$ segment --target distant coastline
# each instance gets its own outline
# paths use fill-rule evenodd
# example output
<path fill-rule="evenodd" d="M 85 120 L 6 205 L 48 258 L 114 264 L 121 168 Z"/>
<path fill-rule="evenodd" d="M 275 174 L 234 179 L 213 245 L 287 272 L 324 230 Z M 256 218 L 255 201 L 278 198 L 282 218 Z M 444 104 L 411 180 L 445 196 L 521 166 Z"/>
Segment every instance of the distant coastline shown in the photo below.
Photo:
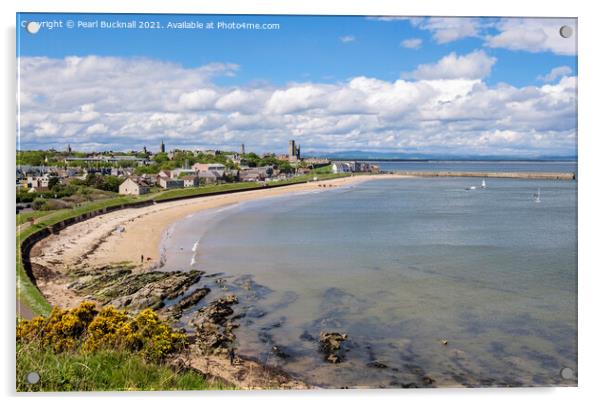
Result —
<path fill-rule="evenodd" d="M 577 158 L 536 158 L 532 159 L 520 158 L 493 158 L 489 159 L 485 158 L 374 158 L 356 157 L 352 156 L 348 157 L 325 156 L 332 161 L 340 161 L 355 160 L 369 162 L 430 162 L 437 163 L 456 162 L 461 163 L 472 162 L 476 163 L 480 162 L 487 163 L 502 163 L 506 162 L 513 163 L 548 163 L 577 163 Z"/>

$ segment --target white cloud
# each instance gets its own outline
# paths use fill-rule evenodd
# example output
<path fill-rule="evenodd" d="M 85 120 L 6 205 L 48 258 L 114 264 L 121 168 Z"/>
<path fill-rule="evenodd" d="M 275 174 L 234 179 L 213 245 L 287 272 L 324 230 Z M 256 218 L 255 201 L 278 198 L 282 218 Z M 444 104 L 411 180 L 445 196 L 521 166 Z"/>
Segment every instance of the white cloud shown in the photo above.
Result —
<path fill-rule="evenodd" d="M 94 104 L 85 104 L 80 107 L 78 111 L 62 113 L 58 117 L 58 122 L 83 122 L 81 123 L 89 122 L 98 118 L 100 115 L 98 112 L 94 111 Z"/>
<path fill-rule="evenodd" d="M 422 40 L 419 38 L 413 38 L 409 39 L 406 39 L 401 42 L 401 46 L 411 49 L 418 49 L 420 48 L 422 44 Z"/>
<path fill-rule="evenodd" d="M 572 69 L 568 66 L 558 66 L 560 67 L 553 68 L 549 73 L 545 75 L 541 75 L 537 77 L 538 80 L 546 82 L 552 82 L 559 78 L 570 75 L 572 73 Z"/>
<path fill-rule="evenodd" d="M 575 19 L 547 18 L 507 18 L 502 20 L 496 25 L 496 29 L 500 32 L 495 35 L 490 35 L 486 37 L 485 45 L 494 48 L 502 48 L 532 52 L 545 52 L 547 51 L 563 55 L 575 55 L 577 50 L 577 28 Z M 565 25 L 570 26 L 573 30 L 573 35 L 567 39 L 560 36 L 559 29 Z"/>
<path fill-rule="evenodd" d="M 212 89 L 204 88 L 206 89 L 199 89 L 194 91 L 181 94 L 178 100 L 179 105 L 186 109 L 204 109 L 211 108 L 214 104 L 218 97 L 218 93 Z"/>
<path fill-rule="evenodd" d="M 264 102 L 267 95 L 265 91 L 254 89 L 256 90 L 250 90 L 236 89 L 222 95 L 217 101 L 215 105 L 218 109 L 226 111 L 233 111 L 237 110 L 247 112 L 255 112 L 262 104 Z"/>
<path fill-rule="evenodd" d="M 430 18 L 416 18 L 409 20 L 413 25 L 421 29 L 430 31 L 437 43 L 442 44 L 454 41 L 467 37 L 475 37 L 479 36 L 479 31 L 481 27 L 481 22 L 478 18 L 458 17 L 432 17 Z"/>
<path fill-rule="evenodd" d="M 56 135 L 59 129 L 59 127 L 55 124 L 51 122 L 40 122 L 35 125 L 33 131 L 35 135 L 40 136 L 49 136 Z"/>
<path fill-rule="evenodd" d="M 344 35 L 346 36 L 342 36 L 339 38 L 342 43 L 348 43 L 353 42 L 356 40 L 355 36 L 351 35 Z"/>
<path fill-rule="evenodd" d="M 496 58 L 488 56 L 483 50 L 474 51 L 466 55 L 457 56 L 454 51 L 433 64 L 425 64 L 419 65 L 415 71 L 411 73 L 411 77 L 428 80 L 433 79 L 480 79 L 489 75 L 492 67 L 496 63 Z"/>
<path fill-rule="evenodd" d="M 102 123 L 97 123 L 90 126 L 86 129 L 86 133 L 90 135 L 103 134 L 107 133 L 108 131 L 108 127 Z"/>
<path fill-rule="evenodd" d="M 277 86 L 266 83 L 255 83 L 251 86 L 219 86 L 211 79 L 217 74 L 231 74 L 234 70 L 226 64 L 189 68 L 150 59 L 88 57 L 75 59 L 21 58 L 21 90 L 32 96 L 21 106 L 20 127 L 20 142 L 23 148 L 48 147 L 64 148 L 68 142 L 77 149 L 139 149 L 144 145 L 155 151 L 163 138 L 169 147 L 211 147 L 236 149 L 244 142 L 248 150 L 284 152 L 289 138 L 295 137 L 306 150 L 325 150 L 363 149 L 444 153 L 564 154 L 576 152 L 576 79 L 573 75 L 539 86 L 515 87 L 507 84 L 487 85 L 483 80 L 496 60 L 481 50 L 465 55 L 451 54 L 432 64 L 420 66 L 413 74 L 414 79 L 383 80 L 363 75 L 333 84 L 293 83 Z M 119 69 L 108 69 L 111 64 Z"/>
<path fill-rule="evenodd" d="M 276 90 L 269 99 L 266 106 L 269 113 L 284 114 L 288 114 L 325 106 L 326 90 L 314 85 L 301 85 L 288 88 L 284 90 Z"/>
<path fill-rule="evenodd" d="M 577 20 L 572 18 L 505 18 L 499 19 L 491 18 L 453 17 L 372 17 L 373 20 L 388 21 L 407 20 L 413 27 L 431 32 L 433 39 L 439 44 L 445 44 L 465 38 L 478 38 L 483 40 L 484 46 L 495 48 L 503 48 L 512 50 L 534 52 L 550 52 L 561 55 L 576 55 L 577 49 Z M 563 38 L 559 33 L 560 28 L 565 25 L 572 27 L 573 35 L 568 38 Z"/>
<path fill-rule="evenodd" d="M 411 18 L 411 17 L 391 16 L 368 16 L 367 19 L 370 20 L 379 21 L 383 21 L 387 22 L 394 21 L 407 20 Z"/>
<path fill-rule="evenodd" d="M 21 58 L 20 75 L 23 93 L 37 95 L 29 105 L 33 108 L 37 105 L 48 106 L 48 102 L 52 102 L 52 107 L 69 113 L 85 104 L 94 104 L 95 111 L 99 112 L 126 109 L 136 109 L 140 111 L 165 108 L 164 100 L 169 99 L 173 102 L 170 108 L 178 108 L 178 99 L 185 88 L 187 93 L 192 89 L 206 88 L 215 75 L 231 75 L 238 69 L 237 65 L 216 63 L 190 69 L 186 69 L 177 64 L 143 58 L 127 58 L 89 56 L 85 57 L 67 57 L 63 59 L 55 59 L 43 57 L 35 57 Z M 49 88 L 57 89 L 59 93 L 48 93 Z M 66 106 L 75 108 L 70 111 L 65 111 Z"/>
<path fill-rule="evenodd" d="M 477 141 L 480 145 L 503 144 L 511 144 L 516 142 L 522 139 L 522 135 L 516 131 L 508 130 L 501 130 L 497 129 L 492 131 L 484 131 L 480 136 Z"/>

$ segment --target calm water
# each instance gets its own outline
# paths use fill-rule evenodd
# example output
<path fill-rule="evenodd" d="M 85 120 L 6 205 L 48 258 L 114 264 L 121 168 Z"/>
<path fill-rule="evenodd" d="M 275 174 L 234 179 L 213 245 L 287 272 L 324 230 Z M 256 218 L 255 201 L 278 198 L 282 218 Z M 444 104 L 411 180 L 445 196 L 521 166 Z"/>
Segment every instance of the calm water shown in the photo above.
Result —
<path fill-rule="evenodd" d="M 465 190 L 467 186 L 480 184 L 480 179 L 460 178 L 434 178 L 373 180 L 347 188 L 256 201 L 191 216 L 173 225 L 165 241 L 167 268 L 199 268 L 209 273 L 223 272 L 231 287 L 225 292 L 209 281 L 201 281 L 213 288 L 208 300 L 233 291 L 242 299 L 238 309 L 248 312 L 236 334 L 240 337 L 239 352 L 280 367 L 314 384 L 336 387 L 345 386 L 395 387 L 412 382 L 422 387 L 424 374 L 435 380 L 435 385 L 574 385 L 577 381 L 560 379 L 560 371 L 564 366 L 577 370 L 576 300 L 577 296 L 576 182 L 488 179 L 487 189 Z M 350 336 L 346 361 L 337 365 L 326 364 L 318 352 L 315 340 L 321 330 L 345 331 Z M 250 291 L 238 288 L 247 278 L 250 274 L 257 285 Z M 533 193 L 541 187 L 541 203 L 533 202 Z M 289 357 L 274 356 L 273 345 Z M 387 368 L 374 368 L 374 360 Z"/>

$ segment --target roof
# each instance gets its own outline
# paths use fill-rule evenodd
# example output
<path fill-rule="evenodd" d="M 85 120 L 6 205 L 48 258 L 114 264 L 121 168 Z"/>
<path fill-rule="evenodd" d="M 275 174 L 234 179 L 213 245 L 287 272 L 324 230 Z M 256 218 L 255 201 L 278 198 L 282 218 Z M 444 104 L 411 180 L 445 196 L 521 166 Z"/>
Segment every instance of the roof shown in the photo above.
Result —
<path fill-rule="evenodd" d="M 140 178 L 129 177 L 120 184 L 122 184 L 129 180 L 142 187 L 150 187 L 148 183 L 146 183 L 146 181 Z"/>
<path fill-rule="evenodd" d="M 198 173 L 198 177 L 216 178 L 219 177 L 219 174 L 212 170 L 207 170 L 203 171 L 199 171 Z"/>
<path fill-rule="evenodd" d="M 183 180 L 179 179 L 177 179 L 166 177 L 161 177 L 161 180 L 163 180 L 167 182 L 174 182 L 183 183 Z"/>
<path fill-rule="evenodd" d="M 226 168 L 224 167 L 226 166 L 221 163 L 196 163 L 192 166 L 194 167 L 205 166 L 209 167 L 212 166 L 222 168 Z"/>

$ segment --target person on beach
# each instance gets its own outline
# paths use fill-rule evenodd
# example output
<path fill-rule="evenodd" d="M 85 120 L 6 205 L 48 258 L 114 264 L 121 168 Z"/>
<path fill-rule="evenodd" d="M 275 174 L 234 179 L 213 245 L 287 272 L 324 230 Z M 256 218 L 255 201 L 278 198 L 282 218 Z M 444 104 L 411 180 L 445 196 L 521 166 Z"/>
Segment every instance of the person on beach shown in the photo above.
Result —
<path fill-rule="evenodd" d="M 141 264 L 145 263 L 144 262 L 144 256 L 142 253 L 141 258 Z"/>
<path fill-rule="evenodd" d="M 230 360 L 230 364 L 233 365 L 234 365 L 235 355 L 235 351 L 233 347 L 230 347 L 228 351 L 228 356 Z"/>

